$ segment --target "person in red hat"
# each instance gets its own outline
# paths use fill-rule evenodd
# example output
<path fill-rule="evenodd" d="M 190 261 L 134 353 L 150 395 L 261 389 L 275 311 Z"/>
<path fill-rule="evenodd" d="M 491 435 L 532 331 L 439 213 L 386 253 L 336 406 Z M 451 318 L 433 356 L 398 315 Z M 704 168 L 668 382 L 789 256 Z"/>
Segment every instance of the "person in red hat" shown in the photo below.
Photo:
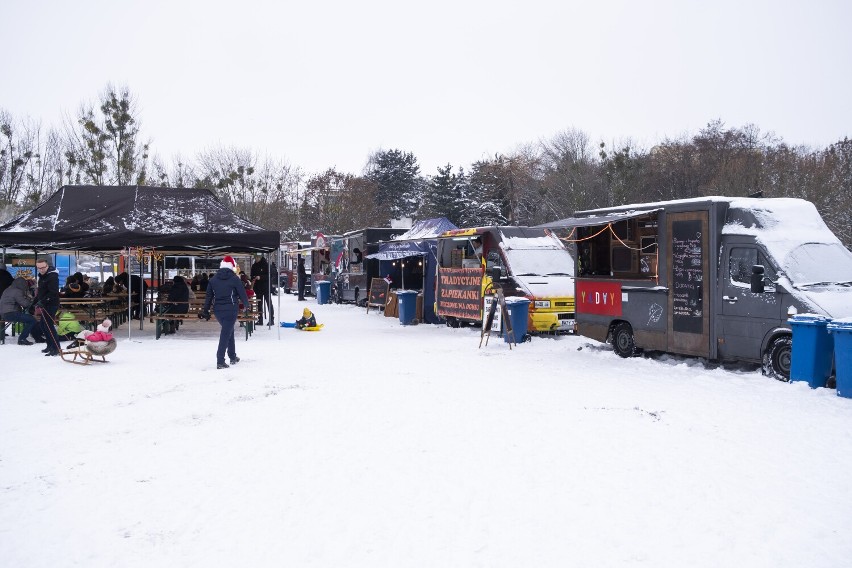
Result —
<path fill-rule="evenodd" d="M 209 320 L 211 306 L 221 328 L 217 352 L 217 369 L 222 369 L 230 367 L 225 361 L 226 350 L 232 366 L 240 361 L 235 350 L 234 328 L 238 316 L 240 302 L 247 307 L 249 303 L 245 288 L 237 274 L 239 270 L 237 264 L 231 256 L 225 256 L 220 265 L 220 269 L 209 281 L 204 305 L 199 317 Z M 246 311 L 247 316 L 250 311 L 248 307 Z"/>

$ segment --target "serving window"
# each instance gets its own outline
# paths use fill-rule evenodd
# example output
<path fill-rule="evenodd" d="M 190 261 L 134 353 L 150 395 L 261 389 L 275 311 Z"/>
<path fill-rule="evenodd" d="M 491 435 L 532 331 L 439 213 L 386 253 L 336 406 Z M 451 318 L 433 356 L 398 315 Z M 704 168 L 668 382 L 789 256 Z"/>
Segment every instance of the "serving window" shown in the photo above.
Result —
<path fill-rule="evenodd" d="M 591 276 L 612 277 L 626 279 L 655 279 L 658 275 L 658 248 L 657 244 L 658 224 L 657 213 L 653 212 L 645 216 L 629 218 L 606 224 L 584 227 L 578 227 L 576 239 L 580 276 Z"/>

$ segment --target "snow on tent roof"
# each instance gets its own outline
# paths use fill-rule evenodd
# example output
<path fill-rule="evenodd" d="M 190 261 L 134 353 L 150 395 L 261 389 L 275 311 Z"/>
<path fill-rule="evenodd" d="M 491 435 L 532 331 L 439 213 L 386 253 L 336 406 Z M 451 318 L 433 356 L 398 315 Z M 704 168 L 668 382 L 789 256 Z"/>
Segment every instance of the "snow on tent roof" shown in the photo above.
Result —
<path fill-rule="evenodd" d="M 146 186 L 64 186 L 35 209 L 0 227 L 0 245 L 23 248 L 90 250 L 117 250 L 127 246 L 141 246 L 183 250 L 226 250 L 238 252 L 271 251 L 278 247 L 280 236 L 277 231 L 269 231 L 237 216 L 208 189 L 150 187 Z"/>
<path fill-rule="evenodd" d="M 458 229 L 459 228 L 443 216 L 442 218 L 426 219 L 417 222 L 406 232 L 393 238 L 397 241 L 408 240 L 413 240 L 435 238 L 446 231 Z"/>

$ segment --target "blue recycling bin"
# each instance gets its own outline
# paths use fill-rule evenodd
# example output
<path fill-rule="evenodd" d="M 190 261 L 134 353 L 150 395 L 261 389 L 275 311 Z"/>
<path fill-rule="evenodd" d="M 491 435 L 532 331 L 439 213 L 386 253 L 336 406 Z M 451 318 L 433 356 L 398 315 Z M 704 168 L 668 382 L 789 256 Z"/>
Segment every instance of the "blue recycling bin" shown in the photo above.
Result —
<path fill-rule="evenodd" d="M 504 341 L 508 343 L 522 343 L 525 339 L 528 328 L 528 318 L 530 301 L 526 298 L 520 297 L 508 297 L 505 300 L 513 332 L 511 337 L 507 331 L 507 327 L 504 323 L 503 330 Z"/>
<path fill-rule="evenodd" d="M 836 375 L 836 387 L 837 395 L 849 398 L 852 398 L 852 319 L 846 319 L 842 321 L 834 321 L 828 324 L 828 329 L 834 339 L 834 348 Z"/>
<path fill-rule="evenodd" d="M 317 293 L 317 303 L 321 305 L 329 303 L 331 282 L 329 281 L 316 281 Z"/>
<path fill-rule="evenodd" d="M 398 290 L 396 293 L 398 301 L 398 312 L 400 323 L 403 325 L 409 325 L 416 317 L 416 302 L 418 292 L 415 290 Z"/>
<path fill-rule="evenodd" d="M 790 381 L 806 381 L 811 388 L 825 387 L 831 372 L 834 347 L 834 341 L 827 328 L 830 319 L 824 316 L 813 314 L 799 314 L 788 320 L 792 328 L 793 333 L 791 361 Z"/>

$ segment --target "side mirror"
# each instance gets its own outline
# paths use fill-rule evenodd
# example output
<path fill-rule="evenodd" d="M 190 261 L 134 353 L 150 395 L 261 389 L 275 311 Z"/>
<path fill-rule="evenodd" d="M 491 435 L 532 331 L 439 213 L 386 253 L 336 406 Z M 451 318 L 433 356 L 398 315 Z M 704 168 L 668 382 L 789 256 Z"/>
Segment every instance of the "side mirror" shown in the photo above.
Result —
<path fill-rule="evenodd" d="M 752 293 L 764 293 L 765 289 L 764 284 L 764 266 L 760 265 L 754 265 L 752 268 L 752 272 L 751 276 L 750 287 Z"/>

